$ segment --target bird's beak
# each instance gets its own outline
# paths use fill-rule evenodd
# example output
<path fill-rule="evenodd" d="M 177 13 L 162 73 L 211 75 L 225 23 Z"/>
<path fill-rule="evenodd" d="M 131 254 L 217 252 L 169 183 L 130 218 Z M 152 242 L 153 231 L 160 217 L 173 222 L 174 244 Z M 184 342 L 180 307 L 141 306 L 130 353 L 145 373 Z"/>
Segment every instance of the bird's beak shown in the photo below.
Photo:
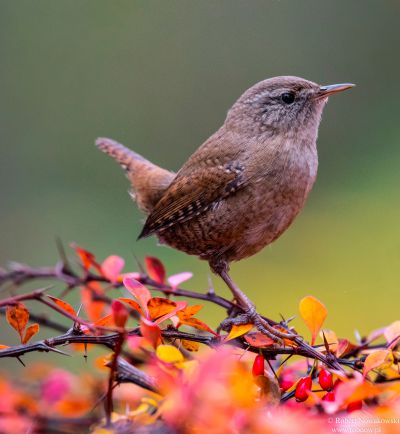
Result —
<path fill-rule="evenodd" d="M 355 84 L 347 83 L 340 83 L 342 84 L 337 84 L 321 86 L 316 94 L 316 99 L 324 98 L 336 93 L 344 91 L 351 88 L 355 86 Z"/>

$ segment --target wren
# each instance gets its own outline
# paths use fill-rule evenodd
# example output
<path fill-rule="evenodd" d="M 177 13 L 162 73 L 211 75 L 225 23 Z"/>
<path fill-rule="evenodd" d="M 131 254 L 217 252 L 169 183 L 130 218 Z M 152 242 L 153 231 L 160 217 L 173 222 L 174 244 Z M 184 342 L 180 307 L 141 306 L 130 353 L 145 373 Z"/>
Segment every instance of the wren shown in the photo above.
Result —
<path fill-rule="evenodd" d="M 289 226 L 302 209 L 316 178 L 318 162 L 316 143 L 322 112 L 329 96 L 355 86 L 349 83 L 322 86 L 304 79 L 292 76 L 281 76 L 262 81 L 249 88 L 231 107 L 221 128 L 200 146 L 176 174 L 159 167 L 122 145 L 110 139 L 100 138 L 96 141 L 97 147 L 118 161 L 125 170 L 132 187 L 132 195 L 141 210 L 148 216 L 139 238 L 156 235 L 160 242 L 207 261 L 213 272 L 218 273 L 231 290 L 239 305 L 245 312 L 236 322 L 252 322 L 261 331 L 277 341 L 292 334 L 279 332 L 256 313 L 254 306 L 247 297 L 236 285 L 228 274 L 230 263 L 253 255 L 278 238 Z"/>

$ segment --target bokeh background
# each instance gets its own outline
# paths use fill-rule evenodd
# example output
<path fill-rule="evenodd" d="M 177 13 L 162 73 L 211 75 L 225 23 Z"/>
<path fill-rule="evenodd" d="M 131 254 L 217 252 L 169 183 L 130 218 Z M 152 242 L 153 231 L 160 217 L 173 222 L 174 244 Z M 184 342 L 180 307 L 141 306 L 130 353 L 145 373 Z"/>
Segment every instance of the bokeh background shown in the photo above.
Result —
<path fill-rule="evenodd" d="M 400 5 L 399 1 L 256 0 L 195 0 L 88 1 L 17 0 L 0 2 L 0 115 L 1 129 L 0 152 L 0 264 L 14 260 L 36 265 L 50 265 L 56 261 L 55 236 L 67 243 L 74 241 L 96 253 L 100 260 L 111 253 L 126 257 L 129 271 L 136 268 L 133 256 L 156 255 L 165 262 L 169 273 L 190 270 L 196 275 L 185 287 L 195 290 L 205 290 L 209 273 L 206 263 L 159 245 L 154 238 L 136 242 L 143 218 L 127 195 L 128 183 L 115 163 L 93 147 L 96 136 L 108 136 L 120 141 L 159 164 L 176 171 L 187 158 L 223 122 L 227 109 L 244 90 L 259 80 L 276 75 L 298 75 L 321 83 L 354 82 L 358 87 L 331 99 L 325 111 L 319 135 L 319 176 L 305 210 L 286 234 L 257 256 L 233 265 L 233 276 L 263 312 L 274 318 L 296 314 L 299 299 L 311 293 L 326 303 L 329 313 L 326 326 L 350 337 L 357 328 L 362 334 L 399 318 L 400 258 L 399 202 L 400 160 L 400 82 L 399 31 Z M 221 313 L 211 306 L 201 317 L 216 325 Z M 226 288 L 214 277 L 217 292 L 229 296 Z M 12 344 L 16 336 L 6 336 L 1 343 Z"/>

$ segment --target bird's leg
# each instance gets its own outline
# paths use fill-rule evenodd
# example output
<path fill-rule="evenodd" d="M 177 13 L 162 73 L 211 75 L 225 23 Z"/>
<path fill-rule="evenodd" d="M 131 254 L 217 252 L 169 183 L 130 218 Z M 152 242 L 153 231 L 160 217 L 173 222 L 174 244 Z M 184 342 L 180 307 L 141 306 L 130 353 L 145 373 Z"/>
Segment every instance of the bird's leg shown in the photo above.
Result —
<path fill-rule="evenodd" d="M 228 273 L 227 266 L 226 267 L 217 269 L 213 268 L 217 274 L 219 274 L 231 291 L 238 303 L 245 311 L 243 314 L 235 318 L 230 318 L 226 320 L 221 324 L 222 328 L 230 327 L 233 325 L 237 325 L 249 323 L 253 323 L 256 328 L 261 332 L 272 339 L 277 342 L 281 342 L 283 338 L 292 339 L 297 336 L 294 334 L 281 332 L 273 327 L 263 318 L 257 312 L 255 306 L 251 301 L 240 289 L 231 278 Z"/>

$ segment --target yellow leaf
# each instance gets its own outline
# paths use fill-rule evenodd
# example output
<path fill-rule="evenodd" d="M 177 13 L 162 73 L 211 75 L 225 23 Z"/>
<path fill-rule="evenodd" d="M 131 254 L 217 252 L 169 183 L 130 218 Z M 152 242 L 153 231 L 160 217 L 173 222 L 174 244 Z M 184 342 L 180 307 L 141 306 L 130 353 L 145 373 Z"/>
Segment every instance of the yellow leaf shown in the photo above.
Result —
<path fill-rule="evenodd" d="M 184 361 L 184 358 L 181 352 L 175 347 L 171 345 L 162 345 L 164 344 L 157 346 L 156 353 L 157 357 L 164 362 L 169 363 L 179 363 Z"/>
<path fill-rule="evenodd" d="M 327 310 L 325 306 L 319 300 L 312 296 L 306 296 L 300 301 L 299 306 L 300 315 L 310 331 L 312 336 L 311 343 L 314 345 L 315 339 L 321 328 L 327 315 Z"/>
<path fill-rule="evenodd" d="M 253 324 L 249 324 L 237 325 L 233 325 L 228 335 L 226 336 L 225 341 L 228 341 L 236 338 L 245 334 L 253 328 Z"/>
<path fill-rule="evenodd" d="M 364 363 L 363 374 L 364 378 L 371 370 L 379 368 L 380 369 L 384 369 L 390 367 L 393 363 L 394 360 L 392 352 L 389 350 L 376 350 L 368 355 Z"/>
<path fill-rule="evenodd" d="M 20 338 L 22 344 L 23 338 L 23 333 L 28 322 L 29 318 L 29 311 L 21 302 L 13 306 L 7 306 L 6 312 L 6 316 L 7 322 L 19 333 Z"/>
<path fill-rule="evenodd" d="M 25 335 L 23 339 L 22 343 L 25 344 L 36 334 L 38 333 L 39 329 L 39 324 L 35 323 L 31 325 L 26 329 Z"/>
<path fill-rule="evenodd" d="M 76 311 L 75 311 L 71 305 L 63 300 L 57 298 L 50 295 L 47 295 L 47 297 L 51 299 L 57 306 L 70 315 L 76 317 L 77 315 Z"/>

